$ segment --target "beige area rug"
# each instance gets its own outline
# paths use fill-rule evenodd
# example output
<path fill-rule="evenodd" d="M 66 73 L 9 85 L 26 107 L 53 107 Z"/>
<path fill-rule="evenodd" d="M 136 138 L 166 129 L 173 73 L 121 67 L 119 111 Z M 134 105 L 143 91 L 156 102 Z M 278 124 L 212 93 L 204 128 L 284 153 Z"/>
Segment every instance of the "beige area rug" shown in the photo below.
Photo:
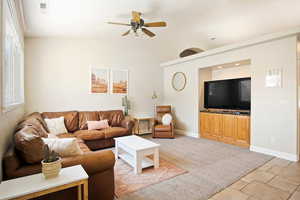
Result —
<path fill-rule="evenodd" d="M 124 161 L 119 159 L 115 165 L 115 194 L 117 198 L 118 198 L 126 194 L 128 194 L 151 185 L 161 182 L 182 174 L 187 173 L 187 171 L 178 167 L 171 163 L 160 158 L 160 166 L 158 169 L 154 169 L 154 167 L 143 169 L 142 173 L 137 175 L 133 172 L 133 168 Z"/>
<path fill-rule="evenodd" d="M 271 159 L 272 157 L 250 151 L 247 149 L 221 143 L 214 141 L 177 135 L 175 139 L 154 139 L 149 136 L 144 137 L 160 145 L 160 158 L 175 165 L 180 168 L 188 171 L 188 173 L 148 186 L 123 196 L 117 200 L 206 200 L 216 193 L 230 185 L 253 170 L 259 167 Z"/>

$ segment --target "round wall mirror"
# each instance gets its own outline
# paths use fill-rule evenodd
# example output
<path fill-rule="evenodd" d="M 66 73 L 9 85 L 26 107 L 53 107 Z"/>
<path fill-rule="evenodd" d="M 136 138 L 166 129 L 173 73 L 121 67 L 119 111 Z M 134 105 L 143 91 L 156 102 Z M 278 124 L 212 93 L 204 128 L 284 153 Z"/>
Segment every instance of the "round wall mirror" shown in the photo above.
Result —
<path fill-rule="evenodd" d="M 177 72 L 173 75 L 172 82 L 172 88 L 173 86 L 174 90 L 178 91 L 182 91 L 185 88 L 186 84 L 186 77 L 184 73 L 182 72 Z"/>

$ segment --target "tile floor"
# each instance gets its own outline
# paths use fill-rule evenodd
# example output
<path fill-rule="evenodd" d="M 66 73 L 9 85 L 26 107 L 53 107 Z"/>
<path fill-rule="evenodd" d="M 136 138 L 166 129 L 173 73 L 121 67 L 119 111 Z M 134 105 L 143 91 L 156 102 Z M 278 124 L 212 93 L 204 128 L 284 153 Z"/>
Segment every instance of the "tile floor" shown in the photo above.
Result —
<path fill-rule="evenodd" d="M 211 197 L 209 200 L 300 200 L 300 162 L 292 162 L 277 158 L 274 158 L 261 167 L 255 170 L 220 192 Z"/>

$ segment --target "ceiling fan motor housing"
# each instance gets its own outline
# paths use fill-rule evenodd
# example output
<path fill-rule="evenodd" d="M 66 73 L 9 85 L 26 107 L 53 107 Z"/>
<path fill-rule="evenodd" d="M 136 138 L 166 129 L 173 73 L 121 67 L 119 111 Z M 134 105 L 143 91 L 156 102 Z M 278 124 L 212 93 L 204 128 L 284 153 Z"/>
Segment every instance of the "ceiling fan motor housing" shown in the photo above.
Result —
<path fill-rule="evenodd" d="M 140 28 L 144 26 L 144 20 L 142 19 L 141 18 L 139 23 L 134 21 L 135 20 L 131 20 L 131 23 L 130 23 L 132 27 L 132 28 L 135 32 Z"/>

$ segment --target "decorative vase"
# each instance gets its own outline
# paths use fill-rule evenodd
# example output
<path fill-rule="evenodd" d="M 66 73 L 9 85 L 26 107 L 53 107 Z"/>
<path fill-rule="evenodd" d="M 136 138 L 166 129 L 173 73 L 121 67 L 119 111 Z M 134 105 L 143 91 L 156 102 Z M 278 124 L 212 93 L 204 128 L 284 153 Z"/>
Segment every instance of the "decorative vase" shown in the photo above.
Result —
<path fill-rule="evenodd" d="M 42 172 L 44 176 L 46 179 L 51 178 L 57 177 L 59 174 L 62 166 L 61 163 L 61 158 L 59 158 L 59 159 L 53 162 L 47 163 L 43 161 L 45 160 L 41 161 L 42 165 Z"/>
<path fill-rule="evenodd" d="M 128 116 L 129 112 L 128 107 L 126 107 L 125 106 L 124 111 L 125 116 Z"/>

